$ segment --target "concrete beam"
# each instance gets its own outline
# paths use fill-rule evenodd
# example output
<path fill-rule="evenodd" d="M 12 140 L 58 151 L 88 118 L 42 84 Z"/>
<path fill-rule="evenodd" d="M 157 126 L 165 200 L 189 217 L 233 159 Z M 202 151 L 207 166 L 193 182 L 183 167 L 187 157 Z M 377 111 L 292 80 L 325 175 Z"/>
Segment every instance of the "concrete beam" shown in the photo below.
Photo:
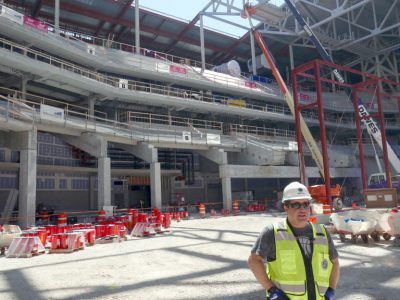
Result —
<path fill-rule="evenodd" d="M 124 150 L 133 155 L 149 163 L 154 163 L 158 162 L 158 149 L 154 147 L 154 146 L 150 144 L 146 144 L 130 145 L 119 144 L 119 147 Z"/>
<path fill-rule="evenodd" d="M 19 151 L 24 150 L 37 150 L 37 132 L 35 128 L 33 131 L 13 132 L 10 133 L 6 132 L 0 132 L 0 145 L 10 149 Z"/>
<path fill-rule="evenodd" d="M 193 151 L 195 152 L 202 156 L 219 165 L 224 165 L 228 163 L 227 153 L 222 149 L 212 149 L 208 150 L 197 150 Z"/>
<path fill-rule="evenodd" d="M 108 141 L 104 137 L 90 133 L 84 133 L 79 137 L 72 136 L 66 135 L 62 135 L 58 134 L 56 135 L 67 143 L 72 145 L 96 157 L 96 158 L 107 157 Z"/>
<path fill-rule="evenodd" d="M 300 178 L 299 168 L 294 166 L 261 166 L 239 165 L 221 165 L 219 169 L 220 178 Z M 330 174 L 332 178 L 351 177 L 360 177 L 360 168 L 330 168 Z M 307 176 L 310 178 L 320 178 L 318 168 L 314 167 L 307 167 L 306 170 Z"/>

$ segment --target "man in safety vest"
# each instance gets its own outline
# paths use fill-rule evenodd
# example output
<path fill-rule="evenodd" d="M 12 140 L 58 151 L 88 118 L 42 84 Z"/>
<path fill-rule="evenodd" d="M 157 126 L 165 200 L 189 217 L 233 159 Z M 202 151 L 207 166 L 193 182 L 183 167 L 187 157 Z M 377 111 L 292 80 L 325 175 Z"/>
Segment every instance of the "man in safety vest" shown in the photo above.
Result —
<path fill-rule="evenodd" d="M 257 279 L 266 291 L 267 299 L 276 300 L 300 300 L 333 299 L 335 291 L 339 278 L 340 271 L 338 255 L 331 238 L 323 225 L 309 223 L 311 197 L 306 187 L 298 182 L 292 182 L 283 190 L 282 202 L 287 215 L 287 220 L 266 227 L 260 234 L 251 252 L 248 262 L 249 267 Z M 265 260 L 267 264 L 263 265 Z"/>

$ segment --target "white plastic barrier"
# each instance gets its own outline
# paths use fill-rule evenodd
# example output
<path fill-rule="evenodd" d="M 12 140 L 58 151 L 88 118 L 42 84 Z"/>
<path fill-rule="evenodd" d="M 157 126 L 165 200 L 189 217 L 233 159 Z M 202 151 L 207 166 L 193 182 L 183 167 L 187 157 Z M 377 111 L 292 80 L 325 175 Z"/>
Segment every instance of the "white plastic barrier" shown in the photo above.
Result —
<path fill-rule="evenodd" d="M 381 215 L 378 223 L 382 231 L 386 232 L 391 235 L 394 236 L 400 236 L 400 213 L 385 213 Z"/>
<path fill-rule="evenodd" d="M 21 230 L 19 226 L 15 225 L 4 225 L 2 226 L 2 230 L 0 233 L 0 248 L 8 247 L 10 246 L 13 239 L 20 236 L 21 234 Z"/>
<path fill-rule="evenodd" d="M 353 210 L 339 213 L 333 213 L 331 216 L 331 220 L 335 227 L 339 233 L 346 233 L 355 235 L 362 234 L 369 234 L 376 230 L 377 223 L 377 214 L 374 212 L 363 210 Z"/>

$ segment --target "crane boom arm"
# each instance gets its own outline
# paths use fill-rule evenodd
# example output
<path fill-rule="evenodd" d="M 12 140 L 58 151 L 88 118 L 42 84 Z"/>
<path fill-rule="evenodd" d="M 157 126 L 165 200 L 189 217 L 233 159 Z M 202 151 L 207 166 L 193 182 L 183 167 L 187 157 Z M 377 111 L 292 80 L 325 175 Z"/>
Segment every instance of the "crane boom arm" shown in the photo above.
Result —
<path fill-rule="evenodd" d="M 363 123 L 364 123 L 367 128 L 368 133 L 374 138 L 379 147 L 383 150 L 382 137 L 382 136 L 381 132 L 379 128 L 368 112 L 363 104 L 359 104 L 358 106 L 359 114 Z M 395 171 L 399 174 L 400 172 L 400 161 L 399 159 L 392 148 L 388 142 L 387 144 L 387 148 L 388 158 L 391 164 Z"/>
<path fill-rule="evenodd" d="M 258 32 L 254 30 L 253 26 L 251 26 L 255 39 L 257 43 L 261 49 L 269 65 L 274 76 L 292 114 L 295 115 L 294 104 L 294 100 L 279 72 L 272 58 L 264 41 L 261 36 Z M 300 114 L 300 123 L 301 131 L 306 142 L 311 152 L 312 157 L 316 163 L 317 166 L 321 174 L 324 179 L 324 170 L 322 154 L 321 153 L 316 142 L 312 136 L 312 135 L 302 116 Z"/>

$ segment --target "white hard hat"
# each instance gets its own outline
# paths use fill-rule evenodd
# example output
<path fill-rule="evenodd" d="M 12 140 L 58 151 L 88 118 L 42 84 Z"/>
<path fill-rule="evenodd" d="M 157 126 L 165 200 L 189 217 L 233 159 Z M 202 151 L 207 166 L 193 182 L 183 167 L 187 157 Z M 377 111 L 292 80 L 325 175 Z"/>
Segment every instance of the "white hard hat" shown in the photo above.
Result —
<path fill-rule="evenodd" d="M 298 182 L 292 182 L 286 186 L 283 192 L 282 201 L 283 202 L 291 200 L 298 200 L 302 199 L 307 200 L 311 200 L 312 198 L 310 195 L 306 186 Z"/>

